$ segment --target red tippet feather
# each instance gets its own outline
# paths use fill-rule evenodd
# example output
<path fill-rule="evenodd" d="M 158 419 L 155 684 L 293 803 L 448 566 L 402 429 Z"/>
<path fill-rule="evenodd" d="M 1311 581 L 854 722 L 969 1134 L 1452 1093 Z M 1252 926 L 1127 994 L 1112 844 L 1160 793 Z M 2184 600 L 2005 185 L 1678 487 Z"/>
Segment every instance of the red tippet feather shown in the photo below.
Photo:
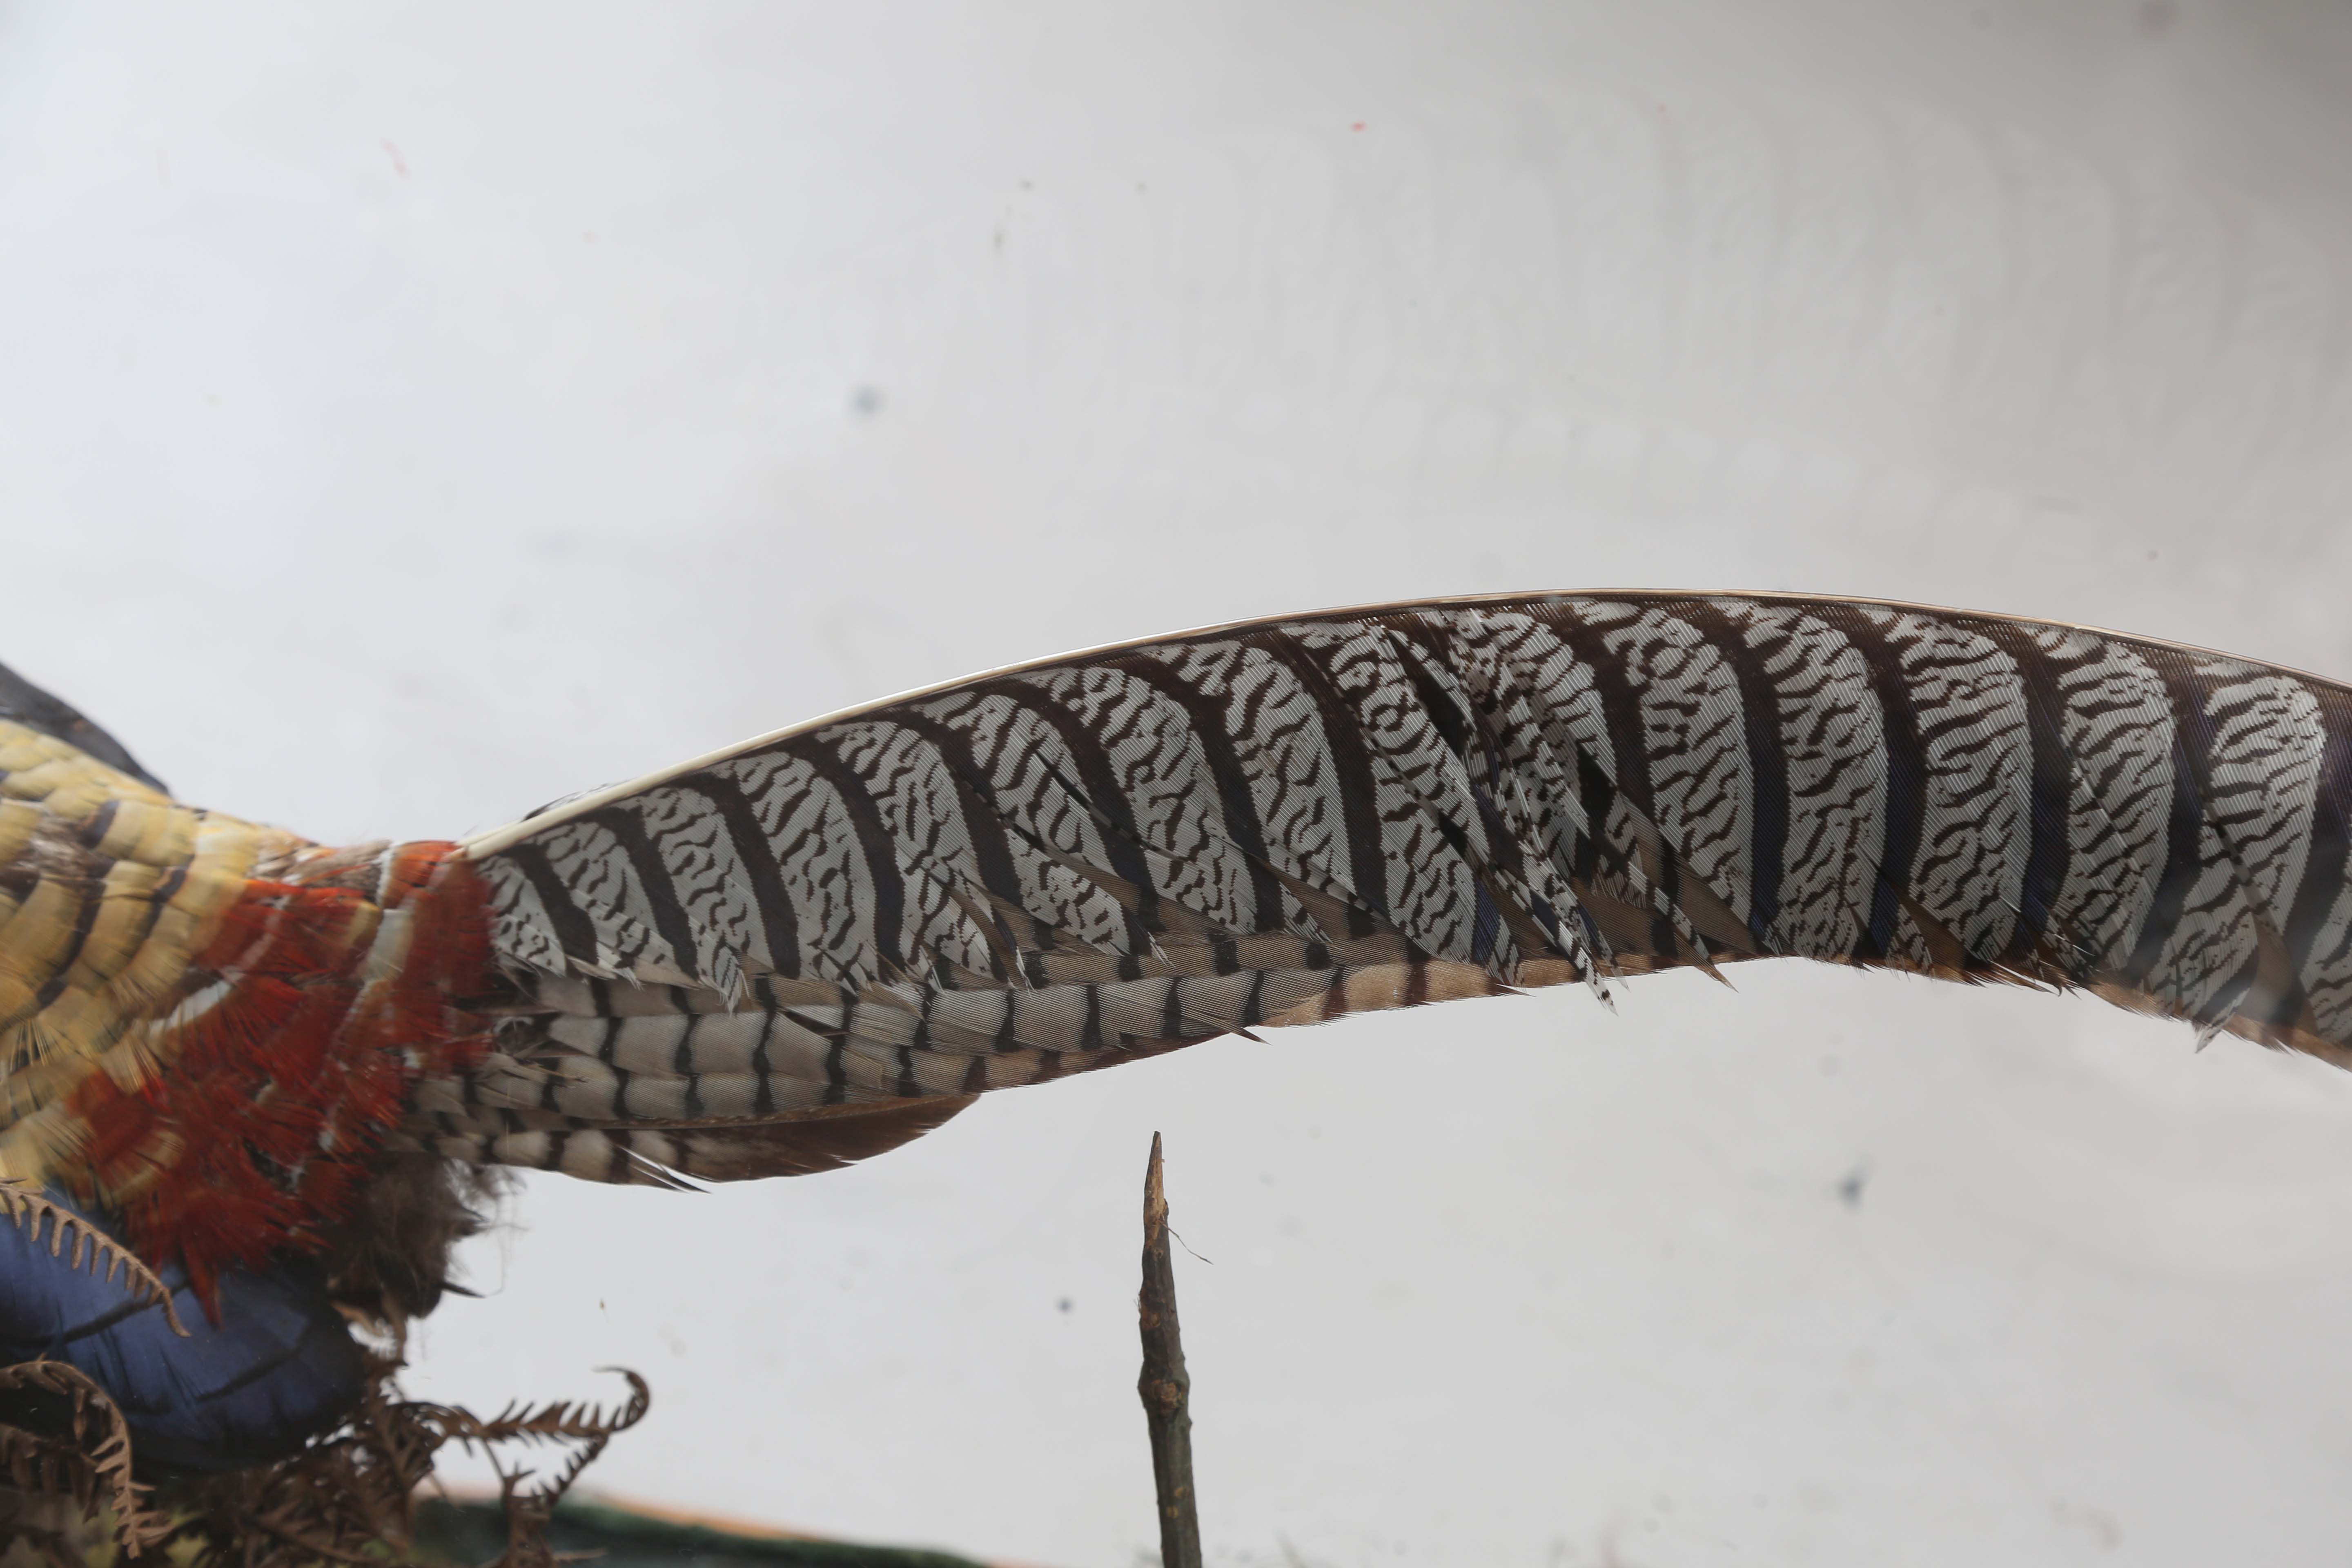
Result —
<path fill-rule="evenodd" d="M 118 1192 L 134 1247 L 152 1261 L 181 1259 L 200 1296 L 210 1301 L 220 1268 L 258 1264 L 277 1250 L 315 1251 L 330 1225 L 347 1215 L 385 1132 L 397 1123 L 417 1079 L 475 1060 L 488 1047 L 488 1020 L 465 1006 L 488 994 L 493 980 L 486 903 L 479 879 L 447 843 L 420 842 L 388 850 L 378 895 L 385 921 L 407 910 L 411 927 L 406 954 L 389 980 L 362 984 L 375 925 L 364 919 L 368 898 L 346 886 L 255 879 L 224 919 L 219 933 L 192 968 L 186 995 L 225 981 L 230 989 L 182 1033 L 177 1055 L 152 1081 L 129 1089 L 97 1071 L 77 1089 L 73 1105 L 91 1129 L 89 1156 L 101 1192 Z"/>

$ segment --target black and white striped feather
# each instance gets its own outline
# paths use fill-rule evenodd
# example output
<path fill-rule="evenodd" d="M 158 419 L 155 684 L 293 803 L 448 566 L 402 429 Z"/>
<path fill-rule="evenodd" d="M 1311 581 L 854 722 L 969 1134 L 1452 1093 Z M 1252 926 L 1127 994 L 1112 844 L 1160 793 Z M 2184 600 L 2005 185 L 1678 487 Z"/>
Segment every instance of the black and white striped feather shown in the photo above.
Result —
<path fill-rule="evenodd" d="M 1047 660 L 836 715 L 550 809 L 467 846 L 494 900 L 494 943 L 517 993 L 491 1061 L 419 1097 L 417 1140 L 455 1157 L 617 1180 L 725 1179 L 824 1168 L 916 1137 L 984 1090 L 1038 1081 L 1238 1031 L 1535 986 L 1778 955 L 2092 989 L 2121 1004 L 2345 1062 L 2352 1047 L 2352 694 L 2338 684 L 2211 652 L 2046 623 L 1864 601 L 1783 595 L 1625 593 L 1443 601 L 1260 621 Z"/>

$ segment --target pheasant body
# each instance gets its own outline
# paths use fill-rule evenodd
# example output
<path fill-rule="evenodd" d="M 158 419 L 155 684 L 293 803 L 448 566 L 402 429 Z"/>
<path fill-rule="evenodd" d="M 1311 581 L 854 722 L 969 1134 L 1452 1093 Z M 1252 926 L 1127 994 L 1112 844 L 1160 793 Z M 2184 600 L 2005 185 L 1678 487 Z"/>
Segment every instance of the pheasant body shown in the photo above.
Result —
<path fill-rule="evenodd" d="M 551 807 L 473 841 L 334 849 L 174 803 L 69 709 L 20 691 L 0 732 L 0 1173 L 71 1194 L 212 1300 L 221 1279 L 312 1269 L 325 1297 L 385 1317 L 430 1308 L 464 1219 L 448 1169 L 517 1166 L 655 1185 L 822 1171 L 919 1136 L 988 1090 L 1085 1071 L 1235 1032 L 1537 986 L 1777 956 L 2092 990 L 2126 1005 L 2345 1062 L 2352 1036 L 2352 693 L 2336 683 L 2217 654 L 2042 623 L 1820 597 L 1620 594 L 1445 602 L 1255 623 L 1049 660 L 835 716 Z"/>
<path fill-rule="evenodd" d="M 177 804 L 153 787 L 19 723 L 0 729 L 0 1050 L 7 1054 L 0 1179 L 62 1185 L 82 1203 L 120 1215 L 137 1249 L 155 1261 L 184 1265 L 199 1296 L 209 1298 L 223 1266 L 257 1266 L 278 1251 L 318 1252 L 423 1074 L 449 1069 L 487 1045 L 479 1018 L 455 1013 L 457 1001 L 488 994 L 491 970 L 476 879 L 444 843 L 326 851 L 291 835 Z"/>

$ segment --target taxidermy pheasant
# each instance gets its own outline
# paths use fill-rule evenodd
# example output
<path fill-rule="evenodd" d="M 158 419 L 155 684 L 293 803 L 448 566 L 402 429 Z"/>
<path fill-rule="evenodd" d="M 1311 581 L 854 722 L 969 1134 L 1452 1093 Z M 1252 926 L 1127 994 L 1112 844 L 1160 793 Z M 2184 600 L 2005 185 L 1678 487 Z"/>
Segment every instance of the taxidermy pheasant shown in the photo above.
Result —
<path fill-rule="evenodd" d="M 284 1453 L 342 1416 L 363 1376 L 345 1316 L 389 1323 L 432 1310 L 469 1215 L 467 1172 L 503 1165 L 660 1186 L 816 1172 L 891 1148 L 936 1126 L 980 1095 L 1255 1029 L 1533 987 L 1777 955 L 2064 987 L 2342 1063 L 2352 1046 L 2352 689 L 2250 660 L 2063 626 L 1844 599 L 1612 593 L 1445 601 L 1255 622 L 1044 661 L 834 715 L 558 804 L 470 841 L 331 847 L 177 802 L 103 731 L 20 679 L 0 685 L 0 1177 L 72 1206 L 158 1269 L 192 1331 L 0 1226 L 0 1358 L 62 1357 L 111 1392 L 148 1463 L 223 1468 Z"/>

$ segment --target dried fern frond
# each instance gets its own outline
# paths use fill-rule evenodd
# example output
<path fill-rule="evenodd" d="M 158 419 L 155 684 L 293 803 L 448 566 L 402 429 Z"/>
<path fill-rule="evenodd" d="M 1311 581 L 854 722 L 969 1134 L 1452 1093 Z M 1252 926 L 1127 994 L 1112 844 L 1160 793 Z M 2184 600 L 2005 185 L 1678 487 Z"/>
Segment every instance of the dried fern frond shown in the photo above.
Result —
<path fill-rule="evenodd" d="M 47 1248 L 51 1257 L 62 1258 L 68 1268 L 98 1273 L 103 1262 L 102 1278 L 111 1283 L 120 1273 L 126 1291 L 160 1307 L 173 1331 L 184 1338 L 189 1334 L 172 1304 L 172 1293 L 156 1274 L 126 1247 L 103 1233 L 87 1219 L 23 1183 L 0 1181 L 0 1213 L 25 1230 L 37 1246 L 42 1242 L 44 1220 L 47 1221 Z"/>
<path fill-rule="evenodd" d="M 377 1363 L 357 1410 L 344 1430 L 285 1460 L 209 1479 L 186 1489 L 180 1500 L 191 1510 L 173 1538 L 181 1555 L 196 1563 L 240 1564 L 242 1568 L 303 1568 L 320 1562 L 381 1563 L 383 1547 L 406 1543 L 411 1494 L 431 1474 L 434 1454 L 445 1439 L 394 1397 L 391 1378 L 400 1363 L 389 1358 Z"/>
<path fill-rule="evenodd" d="M 557 1503 L 615 1435 L 643 1420 L 651 1404 L 645 1379 L 622 1368 L 631 1396 L 616 1408 L 568 1400 L 533 1406 L 512 1403 L 488 1420 L 460 1407 L 404 1399 L 394 1381 L 402 1363 L 397 1345 L 373 1362 L 359 1406 L 342 1427 L 285 1461 L 150 1486 L 133 1479 L 133 1442 L 120 1411 L 90 1377 L 64 1363 L 40 1360 L 0 1368 L 0 1394 L 33 1395 L 16 1422 L 0 1422 L 0 1485 L 74 1506 L 84 1528 L 57 1535 L 26 1519 L 0 1530 L 0 1548 L 12 1534 L 60 1565 L 88 1543 L 111 1536 L 125 1560 L 166 1558 L 179 1568 L 375 1568 L 409 1559 L 414 1500 L 432 1477 L 436 1454 L 450 1443 L 490 1456 L 500 1478 L 508 1526 L 507 1548 L 491 1568 L 558 1568 L 545 1532 Z M 532 1473 L 500 1462 L 500 1449 L 548 1444 L 577 1446 L 552 1477 L 531 1486 Z"/>
<path fill-rule="evenodd" d="M 489 1454 L 499 1472 L 509 1535 L 507 1549 L 491 1568 L 555 1568 L 556 1560 L 544 1533 L 557 1505 L 584 1469 L 599 1457 L 613 1436 L 641 1421 L 651 1407 L 649 1387 L 638 1373 L 623 1368 L 604 1368 L 625 1377 L 633 1392 L 627 1404 L 608 1414 L 603 1406 L 562 1400 L 532 1410 L 512 1404 L 487 1422 L 462 1410 L 435 1406 L 430 1416 L 454 1443 Z M 583 1445 L 551 1481 L 525 1490 L 530 1471 L 508 1469 L 492 1451 L 498 1444 L 515 1443 L 576 1442 Z"/>
<path fill-rule="evenodd" d="M 5 1465 L 8 1482 L 19 1491 L 40 1497 L 70 1498 L 86 1517 L 110 1512 L 116 1542 L 133 1554 L 163 1543 L 173 1531 L 171 1520 L 149 1508 L 149 1488 L 133 1479 L 131 1437 L 121 1412 L 100 1386 L 79 1370 L 61 1363 L 40 1360 L 0 1367 L 0 1393 L 47 1395 L 66 1406 L 61 1430 L 48 1431 L 12 1423 L 0 1423 L 0 1462 Z"/>
<path fill-rule="evenodd" d="M 616 1411 L 565 1400 L 537 1407 L 511 1405 L 487 1420 L 461 1408 L 401 1399 L 394 1380 L 400 1364 L 396 1355 L 379 1360 L 360 1407 L 343 1430 L 288 1460 L 205 1480 L 186 1497 L 192 1511 L 173 1537 L 177 1555 L 194 1568 L 307 1568 L 320 1563 L 379 1565 L 407 1556 L 415 1498 L 431 1476 L 437 1450 L 451 1443 L 490 1455 L 499 1468 L 508 1520 L 508 1547 L 493 1568 L 554 1568 L 544 1532 L 556 1503 L 614 1436 L 645 1417 L 650 1393 L 638 1374 L 624 1371 L 633 1395 Z M 581 1445 L 551 1481 L 527 1488 L 531 1473 L 499 1463 L 499 1447 L 545 1443 Z"/>
<path fill-rule="evenodd" d="M 641 1421 L 649 1409 L 650 1393 L 643 1377 L 629 1369 L 608 1367 L 596 1370 L 619 1373 L 631 1384 L 631 1400 L 608 1415 L 604 1406 L 573 1401 L 559 1401 L 533 1409 L 513 1402 L 488 1421 L 455 1407 L 419 1405 L 415 1408 L 431 1411 L 449 1439 L 468 1447 L 514 1441 L 584 1441 L 601 1443 Z"/>

